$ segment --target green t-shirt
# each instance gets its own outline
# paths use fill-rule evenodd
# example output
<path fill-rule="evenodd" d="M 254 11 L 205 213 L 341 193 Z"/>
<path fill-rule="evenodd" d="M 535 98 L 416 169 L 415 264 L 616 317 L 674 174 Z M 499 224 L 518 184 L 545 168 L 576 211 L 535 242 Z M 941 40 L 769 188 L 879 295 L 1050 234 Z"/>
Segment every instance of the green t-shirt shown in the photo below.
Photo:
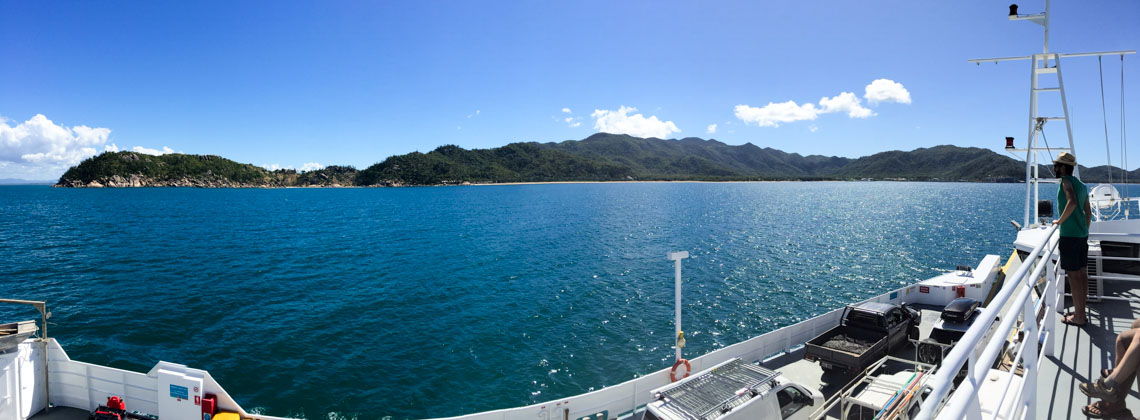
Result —
<path fill-rule="evenodd" d="M 1070 216 L 1060 225 L 1060 236 L 1067 237 L 1089 237 L 1088 225 L 1086 225 L 1085 204 L 1088 198 L 1088 193 L 1087 186 L 1074 176 L 1062 176 L 1062 183 L 1066 178 L 1071 183 L 1076 200 L 1076 208 Z M 1063 183 L 1058 188 L 1057 198 L 1058 206 L 1058 216 L 1062 215 L 1067 204 L 1067 198 L 1063 188 Z"/>

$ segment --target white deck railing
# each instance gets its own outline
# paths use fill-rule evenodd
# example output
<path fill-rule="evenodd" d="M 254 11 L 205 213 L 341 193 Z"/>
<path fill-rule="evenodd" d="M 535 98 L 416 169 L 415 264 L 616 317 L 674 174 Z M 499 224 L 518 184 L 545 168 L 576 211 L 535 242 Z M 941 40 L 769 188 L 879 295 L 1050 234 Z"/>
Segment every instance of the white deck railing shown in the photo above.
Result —
<path fill-rule="evenodd" d="M 1040 362 L 1043 357 L 1053 355 L 1054 341 L 1053 327 L 1062 288 L 1058 284 L 1058 265 L 1050 258 L 1058 243 L 1057 226 L 1051 226 L 1015 272 L 1007 277 L 1004 286 L 971 327 L 945 358 L 941 366 L 929 383 L 931 391 L 921 407 L 918 419 L 961 419 L 978 420 L 992 418 L 1016 419 L 1035 418 L 1036 382 Z M 1023 321 L 1017 326 L 1024 339 L 1014 345 L 1013 366 L 1023 365 L 1021 388 L 1011 387 L 1015 382 L 1016 369 L 1011 368 L 1000 380 L 1003 390 L 996 404 L 986 404 L 991 410 L 983 412 L 979 394 L 981 385 L 989 373 L 989 368 L 1001 355 L 1004 342 L 1019 320 Z M 1035 285 L 1044 273 L 1046 277 L 1044 291 L 1037 301 L 1030 299 Z M 1000 314 L 1000 323 L 990 342 L 981 343 L 984 333 Z M 969 374 L 954 390 L 954 376 L 967 363 Z M 984 344 L 985 348 L 980 357 L 975 356 L 979 344 Z M 1039 323 L 1037 315 L 1044 305 L 1044 317 Z M 1039 345 L 1043 345 L 1044 352 L 1039 352 Z"/>

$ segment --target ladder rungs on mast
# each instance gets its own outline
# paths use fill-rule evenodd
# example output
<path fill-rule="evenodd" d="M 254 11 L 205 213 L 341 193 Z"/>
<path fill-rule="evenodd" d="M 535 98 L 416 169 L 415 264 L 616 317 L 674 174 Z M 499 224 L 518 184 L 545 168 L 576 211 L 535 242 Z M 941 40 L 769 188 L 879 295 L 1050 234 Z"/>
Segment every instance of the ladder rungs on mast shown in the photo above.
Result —
<path fill-rule="evenodd" d="M 1038 88 L 1034 89 L 1034 91 L 1039 92 L 1059 92 L 1061 88 L 1057 87 L 1052 87 L 1048 88 Z"/>
<path fill-rule="evenodd" d="M 1039 67 L 1035 67 L 1034 69 L 1035 73 L 1040 74 L 1045 74 L 1056 73 L 1056 67 L 1045 67 L 1043 68 Z"/>
<path fill-rule="evenodd" d="M 1064 120 L 1067 118 L 1063 117 L 1037 117 L 1038 119 L 1051 120 Z"/>

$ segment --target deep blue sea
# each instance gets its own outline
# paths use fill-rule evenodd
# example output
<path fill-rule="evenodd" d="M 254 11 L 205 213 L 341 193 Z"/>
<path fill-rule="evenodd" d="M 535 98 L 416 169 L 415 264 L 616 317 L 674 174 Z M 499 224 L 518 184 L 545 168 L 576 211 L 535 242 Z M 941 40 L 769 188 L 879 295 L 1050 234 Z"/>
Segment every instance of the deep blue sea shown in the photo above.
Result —
<path fill-rule="evenodd" d="M 449 416 L 545 401 L 611 385 L 669 366 L 672 360 L 673 268 L 666 252 L 686 250 L 693 256 L 684 262 L 684 325 L 689 344 L 684 353 L 692 357 L 966 264 L 976 265 L 985 254 L 1008 255 L 1015 232 L 1008 220 L 1021 220 L 1024 184 L 800 182 L 794 183 L 642 183 L 364 189 L 63 189 L 40 186 L 0 187 L 0 297 L 47 300 L 54 315 L 49 331 L 74 359 L 144 372 L 161 359 L 208 370 L 246 408 L 272 415 L 371 419 Z M 33 316 L 17 307 L 0 307 L 0 321 Z"/>

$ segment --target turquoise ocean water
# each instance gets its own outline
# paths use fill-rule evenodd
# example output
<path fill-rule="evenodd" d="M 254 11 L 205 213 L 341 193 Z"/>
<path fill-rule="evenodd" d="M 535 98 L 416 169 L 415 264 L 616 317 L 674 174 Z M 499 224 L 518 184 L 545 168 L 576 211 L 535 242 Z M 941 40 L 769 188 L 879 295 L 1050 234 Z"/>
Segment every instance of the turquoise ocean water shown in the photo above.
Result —
<path fill-rule="evenodd" d="M 684 324 L 688 340 L 685 355 L 695 356 L 966 264 L 975 265 L 986 254 L 1008 255 L 1015 231 L 1008 221 L 1021 218 L 1024 184 L 818 182 L 814 183 L 713 183 L 587 184 L 375 189 L 61 189 L 38 186 L 0 187 L 0 297 L 48 300 L 54 313 L 50 332 L 74 359 L 144 372 L 160 359 L 209 370 L 244 407 L 272 415 L 374 419 L 448 416 L 544 401 L 612 385 L 671 365 L 673 274 L 666 252 L 687 249 L 693 257 L 684 262 Z M 18 308 L 0 307 L 0 321 L 32 316 Z"/>

